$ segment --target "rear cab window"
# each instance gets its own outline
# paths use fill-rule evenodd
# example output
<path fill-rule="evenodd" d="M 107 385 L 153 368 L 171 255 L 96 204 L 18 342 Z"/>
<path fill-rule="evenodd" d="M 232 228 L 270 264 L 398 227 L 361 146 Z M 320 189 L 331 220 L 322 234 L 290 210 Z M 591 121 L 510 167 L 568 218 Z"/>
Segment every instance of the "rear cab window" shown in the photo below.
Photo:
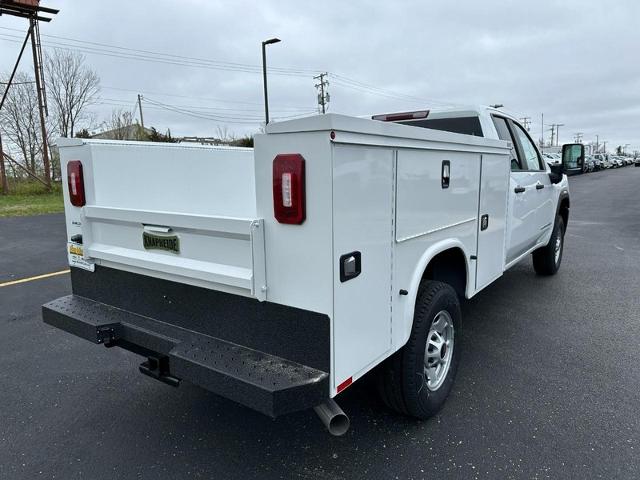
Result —
<path fill-rule="evenodd" d="M 404 121 L 396 122 L 401 124 L 449 132 L 484 137 L 479 118 L 478 116 L 466 116 L 464 117 L 436 118 L 429 118 L 420 120 Z"/>

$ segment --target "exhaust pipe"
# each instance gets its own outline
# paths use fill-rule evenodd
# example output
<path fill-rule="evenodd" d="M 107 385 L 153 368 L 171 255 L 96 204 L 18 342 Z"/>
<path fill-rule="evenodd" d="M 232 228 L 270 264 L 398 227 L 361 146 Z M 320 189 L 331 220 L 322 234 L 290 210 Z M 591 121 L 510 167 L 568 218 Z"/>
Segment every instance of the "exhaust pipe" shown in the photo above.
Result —
<path fill-rule="evenodd" d="M 348 431 L 350 424 L 349 418 L 333 399 L 329 399 L 322 404 L 314 407 L 316 413 L 331 435 L 336 436 L 342 436 Z"/>

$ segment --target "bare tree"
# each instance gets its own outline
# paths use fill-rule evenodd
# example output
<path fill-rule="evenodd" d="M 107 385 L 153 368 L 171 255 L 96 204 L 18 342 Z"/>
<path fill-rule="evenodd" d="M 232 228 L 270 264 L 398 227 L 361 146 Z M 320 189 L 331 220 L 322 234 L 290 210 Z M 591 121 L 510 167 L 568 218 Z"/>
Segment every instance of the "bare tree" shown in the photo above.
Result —
<path fill-rule="evenodd" d="M 78 123 L 89 118 L 86 111 L 89 106 L 95 103 L 99 90 L 99 78 L 96 73 L 84 64 L 85 57 L 81 54 L 72 52 L 55 50 L 53 54 L 45 57 L 45 65 L 47 93 L 53 112 L 58 134 L 64 137 L 73 137 Z"/>
<path fill-rule="evenodd" d="M 40 138 L 40 130 L 38 106 L 38 101 L 32 77 L 24 73 L 19 72 L 16 76 L 15 83 L 9 91 L 0 115 L 0 127 L 9 144 L 9 151 L 16 156 L 16 150 L 20 154 L 26 167 L 31 173 L 36 174 L 36 170 L 39 165 L 40 156 L 42 152 L 42 142 Z"/>
<path fill-rule="evenodd" d="M 138 128 L 134 128 L 133 115 L 131 111 L 120 109 L 114 109 L 112 112 L 111 119 L 104 123 L 105 132 L 96 136 L 116 140 L 129 140 L 134 139 Z"/>

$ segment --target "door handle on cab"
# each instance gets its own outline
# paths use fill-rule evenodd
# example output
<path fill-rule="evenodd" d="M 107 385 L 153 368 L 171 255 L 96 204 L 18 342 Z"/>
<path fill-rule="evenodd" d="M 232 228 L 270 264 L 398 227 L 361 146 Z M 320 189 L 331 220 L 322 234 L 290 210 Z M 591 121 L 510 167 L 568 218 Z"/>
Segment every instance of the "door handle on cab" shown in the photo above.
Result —
<path fill-rule="evenodd" d="M 525 187 L 520 186 L 516 186 L 514 190 L 515 193 L 522 193 L 526 191 Z"/>
<path fill-rule="evenodd" d="M 538 182 L 536 185 L 536 189 L 539 190 L 543 189 L 545 187 L 543 183 Z"/>

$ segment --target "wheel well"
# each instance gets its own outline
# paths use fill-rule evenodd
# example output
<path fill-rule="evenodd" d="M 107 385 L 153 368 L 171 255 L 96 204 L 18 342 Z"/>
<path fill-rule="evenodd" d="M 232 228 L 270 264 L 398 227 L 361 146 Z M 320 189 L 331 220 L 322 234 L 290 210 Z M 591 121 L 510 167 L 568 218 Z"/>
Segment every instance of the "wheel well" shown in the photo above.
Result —
<path fill-rule="evenodd" d="M 570 203 L 569 198 L 564 197 L 561 201 L 558 214 L 562 217 L 564 224 L 565 228 L 567 227 L 568 223 L 569 215 Z"/>
<path fill-rule="evenodd" d="M 423 280 L 435 280 L 447 283 L 452 286 L 460 298 L 465 298 L 467 279 L 467 272 L 465 256 L 460 248 L 451 248 L 436 255 L 429 263 L 422 277 Z"/>

